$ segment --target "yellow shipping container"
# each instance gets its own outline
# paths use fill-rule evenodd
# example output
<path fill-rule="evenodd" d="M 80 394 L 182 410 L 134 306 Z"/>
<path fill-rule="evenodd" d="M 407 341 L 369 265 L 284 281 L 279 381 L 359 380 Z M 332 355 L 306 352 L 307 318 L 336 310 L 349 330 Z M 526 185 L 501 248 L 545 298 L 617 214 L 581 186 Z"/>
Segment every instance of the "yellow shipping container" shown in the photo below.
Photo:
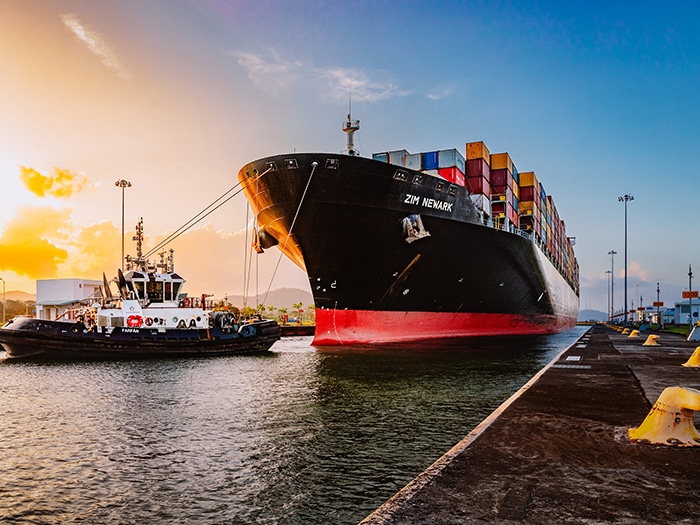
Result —
<path fill-rule="evenodd" d="M 529 172 L 520 172 L 519 174 L 520 186 L 532 186 L 538 188 L 537 190 L 539 193 L 539 182 L 533 170 Z"/>
<path fill-rule="evenodd" d="M 518 204 L 519 211 L 521 215 L 531 215 L 539 217 L 539 209 L 534 201 L 520 201 Z"/>
<path fill-rule="evenodd" d="M 471 142 L 466 144 L 467 160 L 478 159 L 484 159 L 488 163 L 490 163 L 490 151 L 482 141 L 477 142 Z"/>
<path fill-rule="evenodd" d="M 511 173 L 513 173 L 513 164 L 512 160 L 507 152 L 505 153 L 497 153 L 491 155 L 491 167 L 493 170 L 502 169 L 507 169 Z"/>

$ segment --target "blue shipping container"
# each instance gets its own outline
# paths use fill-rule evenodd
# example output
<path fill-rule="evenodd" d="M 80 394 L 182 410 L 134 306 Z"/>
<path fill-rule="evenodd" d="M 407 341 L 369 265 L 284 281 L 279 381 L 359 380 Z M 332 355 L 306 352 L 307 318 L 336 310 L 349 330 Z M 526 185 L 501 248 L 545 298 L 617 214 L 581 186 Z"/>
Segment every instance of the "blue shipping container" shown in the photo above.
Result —
<path fill-rule="evenodd" d="M 431 152 L 426 152 L 421 154 L 422 158 L 422 170 L 432 170 L 438 168 L 438 151 L 433 151 Z"/>

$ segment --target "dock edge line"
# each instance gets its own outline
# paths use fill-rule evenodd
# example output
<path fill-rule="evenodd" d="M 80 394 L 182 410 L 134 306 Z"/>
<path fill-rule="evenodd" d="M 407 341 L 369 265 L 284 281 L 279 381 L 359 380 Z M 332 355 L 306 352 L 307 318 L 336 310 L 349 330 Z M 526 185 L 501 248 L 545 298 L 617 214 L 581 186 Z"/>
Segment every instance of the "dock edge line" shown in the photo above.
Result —
<path fill-rule="evenodd" d="M 567 352 L 585 336 L 590 332 L 591 328 L 579 336 L 574 342 L 559 353 L 524 385 L 504 402 L 447 452 L 363 520 L 357 525 L 389 525 L 391 519 L 396 511 L 404 506 L 424 487 L 440 474 L 449 464 L 475 441 L 510 405 L 533 385 L 549 369 Z"/>

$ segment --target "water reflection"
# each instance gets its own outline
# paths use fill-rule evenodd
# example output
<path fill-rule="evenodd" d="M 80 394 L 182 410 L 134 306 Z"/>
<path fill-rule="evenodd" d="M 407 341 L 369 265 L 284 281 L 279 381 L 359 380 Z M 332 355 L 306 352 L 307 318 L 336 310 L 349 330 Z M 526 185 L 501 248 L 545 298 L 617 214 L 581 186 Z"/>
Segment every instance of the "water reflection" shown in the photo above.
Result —
<path fill-rule="evenodd" d="M 67 522 L 132 523 L 150 521 L 174 523 L 277 523 L 292 524 L 357 523 L 452 446 L 574 339 L 580 331 L 555 336 L 510 342 L 483 340 L 416 347 L 399 345 L 379 349 L 351 348 L 317 351 L 309 346 L 310 338 L 288 338 L 274 345 L 274 355 L 186 360 L 51 364 L 3 364 L 0 368 L 0 416 L 4 426 L 0 449 L 0 517 L 11 523 L 63 523 Z"/>

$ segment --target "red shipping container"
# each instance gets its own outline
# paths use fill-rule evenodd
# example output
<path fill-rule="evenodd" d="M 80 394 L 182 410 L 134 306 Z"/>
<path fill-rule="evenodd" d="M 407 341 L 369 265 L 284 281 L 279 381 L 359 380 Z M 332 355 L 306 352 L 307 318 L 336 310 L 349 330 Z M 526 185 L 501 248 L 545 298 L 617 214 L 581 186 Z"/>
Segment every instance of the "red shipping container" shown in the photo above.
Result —
<path fill-rule="evenodd" d="M 466 177 L 466 186 L 470 194 L 481 194 L 489 196 L 490 194 L 490 185 L 487 177 L 478 176 L 476 177 Z"/>
<path fill-rule="evenodd" d="M 535 192 L 535 187 L 531 186 L 520 186 L 520 201 L 535 201 L 537 195 L 539 197 L 539 189 Z"/>
<path fill-rule="evenodd" d="M 502 185 L 492 185 L 491 188 L 491 195 L 512 195 L 512 194 L 511 190 L 510 192 L 508 186 Z"/>
<path fill-rule="evenodd" d="M 491 176 L 490 181 L 493 186 L 501 186 L 506 185 L 511 188 L 513 188 L 513 178 L 512 173 L 505 169 L 500 169 L 496 170 L 491 170 Z"/>
<path fill-rule="evenodd" d="M 455 167 L 447 167 L 445 168 L 438 168 L 438 175 L 453 183 L 461 186 L 465 186 L 465 175 L 459 168 Z"/>
<path fill-rule="evenodd" d="M 509 202 L 508 207 L 508 217 L 511 222 L 515 225 L 517 226 L 518 222 L 518 213 L 517 209 L 513 208 Z"/>
<path fill-rule="evenodd" d="M 487 161 L 481 158 L 477 159 L 471 159 L 466 161 L 466 165 L 467 177 L 485 177 L 490 180 L 490 168 Z"/>
<path fill-rule="evenodd" d="M 506 205 L 505 201 L 497 201 L 491 203 L 492 214 L 495 216 L 499 214 L 504 214 L 506 209 Z"/>

